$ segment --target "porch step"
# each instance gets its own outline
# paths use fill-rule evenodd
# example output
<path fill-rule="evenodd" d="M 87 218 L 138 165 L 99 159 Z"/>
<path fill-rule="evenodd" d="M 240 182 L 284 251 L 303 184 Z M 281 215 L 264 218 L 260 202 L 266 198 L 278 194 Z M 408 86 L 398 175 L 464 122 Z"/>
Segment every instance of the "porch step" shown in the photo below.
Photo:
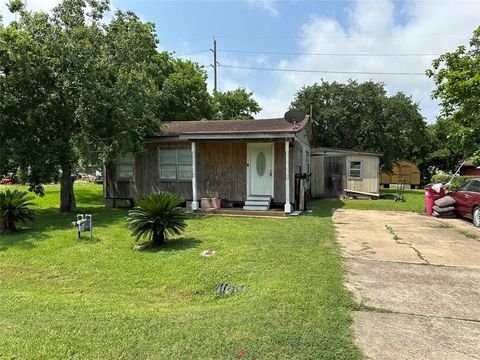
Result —
<path fill-rule="evenodd" d="M 247 196 L 247 200 L 244 205 L 243 209 L 249 211 L 266 211 L 270 208 L 271 198 L 270 196 L 255 196 L 249 195 L 251 196 Z"/>
<path fill-rule="evenodd" d="M 250 211 L 267 211 L 269 208 L 269 206 L 255 205 L 246 205 L 242 208 L 245 210 Z"/>
<path fill-rule="evenodd" d="M 265 201 L 271 201 L 271 196 L 263 195 L 248 195 L 247 197 L 247 201 L 251 200 L 252 201 L 262 200 Z"/>
<path fill-rule="evenodd" d="M 248 200 L 246 201 L 245 202 L 245 206 L 265 206 L 269 207 L 270 203 L 270 200 Z"/>

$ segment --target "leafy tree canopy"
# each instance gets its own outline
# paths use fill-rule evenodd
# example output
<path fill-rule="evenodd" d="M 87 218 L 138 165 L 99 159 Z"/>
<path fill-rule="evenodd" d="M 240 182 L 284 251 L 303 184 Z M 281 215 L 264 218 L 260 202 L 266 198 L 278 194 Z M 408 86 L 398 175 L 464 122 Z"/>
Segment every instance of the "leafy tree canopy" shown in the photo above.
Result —
<path fill-rule="evenodd" d="M 417 104 L 413 102 L 411 98 L 402 93 L 398 93 L 393 96 L 388 97 L 383 84 L 370 81 L 361 83 L 351 80 L 347 84 L 323 81 L 310 86 L 303 87 L 296 95 L 291 107 L 299 109 L 309 113 L 311 107 L 313 114 L 313 121 L 318 146 L 322 146 L 379 152 L 383 153 L 382 162 L 384 168 L 390 169 L 393 161 L 400 159 L 406 159 L 418 162 L 424 155 L 427 150 L 427 137 L 426 122 L 419 112 Z"/>
<path fill-rule="evenodd" d="M 474 31 L 469 47 L 459 46 L 455 52 L 443 54 L 433 62 L 432 69 L 427 70 L 427 75 L 434 80 L 436 88 L 433 92 L 433 97 L 439 99 L 442 109 L 442 116 L 452 123 L 450 135 L 457 145 L 464 153 L 466 157 L 473 157 L 480 166 L 480 27 Z"/>
<path fill-rule="evenodd" d="M 242 119 L 253 119 L 253 115 L 261 111 L 261 108 L 257 102 L 253 97 L 253 92 L 249 92 L 243 88 L 239 88 L 235 90 L 223 92 L 215 92 L 213 96 L 213 102 L 214 118 L 217 119 L 235 120 Z"/>
<path fill-rule="evenodd" d="M 63 174 L 61 182 L 61 211 L 75 210 L 75 202 L 70 175 L 79 158 L 106 162 L 119 153 L 142 151 L 144 136 L 159 128 L 162 119 L 201 118 L 209 115 L 211 105 L 205 83 L 205 71 L 193 63 L 174 59 L 169 54 L 158 52 L 154 24 L 142 22 L 133 12 L 117 11 L 109 23 L 104 23 L 104 14 L 109 8 L 109 0 L 64 0 L 50 14 L 26 11 L 21 7 L 19 20 L 0 28 L 0 171 L 20 167 L 33 185 L 50 180 L 60 166 Z"/>

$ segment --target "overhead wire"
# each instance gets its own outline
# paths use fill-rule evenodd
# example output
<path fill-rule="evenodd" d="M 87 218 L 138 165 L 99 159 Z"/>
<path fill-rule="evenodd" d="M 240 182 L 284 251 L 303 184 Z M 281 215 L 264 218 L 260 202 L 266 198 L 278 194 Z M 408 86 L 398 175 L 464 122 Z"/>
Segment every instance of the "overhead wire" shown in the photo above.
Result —
<path fill-rule="evenodd" d="M 272 71 L 283 72 L 308 73 L 313 73 L 336 74 L 345 74 L 368 75 L 394 75 L 417 76 L 425 76 L 425 72 L 381 72 L 359 71 L 348 71 L 326 70 L 302 69 L 273 68 L 267 67 L 261 67 L 245 66 L 225 64 L 221 63 L 220 67 L 239 69 L 252 70 Z"/>

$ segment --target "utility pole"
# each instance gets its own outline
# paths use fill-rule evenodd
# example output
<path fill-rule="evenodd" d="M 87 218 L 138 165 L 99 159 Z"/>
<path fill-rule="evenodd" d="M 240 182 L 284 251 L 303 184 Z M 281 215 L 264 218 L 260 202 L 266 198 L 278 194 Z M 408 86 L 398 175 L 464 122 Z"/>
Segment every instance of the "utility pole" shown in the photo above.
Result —
<path fill-rule="evenodd" d="M 217 55 L 216 40 L 214 36 L 213 38 L 213 49 L 209 49 L 213 52 L 213 64 L 211 64 L 214 70 L 214 93 L 218 92 L 217 91 L 217 65 L 221 65 L 217 62 Z"/>

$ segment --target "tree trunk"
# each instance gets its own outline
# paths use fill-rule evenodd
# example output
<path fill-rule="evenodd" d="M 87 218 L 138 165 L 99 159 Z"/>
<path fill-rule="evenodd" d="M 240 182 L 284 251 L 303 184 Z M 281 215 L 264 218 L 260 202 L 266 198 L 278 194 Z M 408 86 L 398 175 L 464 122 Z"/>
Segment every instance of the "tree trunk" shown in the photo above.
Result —
<path fill-rule="evenodd" d="M 155 246 L 160 246 L 164 244 L 165 242 L 165 236 L 163 231 L 159 232 L 161 233 L 154 233 L 152 239 L 152 245 Z"/>
<path fill-rule="evenodd" d="M 16 225 L 14 222 L 10 221 L 5 217 L 4 216 L 0 216 L 0 234 L 3 234 L 12 233 L 16 231 Z"/>
<path fill-rule="evenodd" d="M 70 163 L 65 163 L 61 165 L 62 171 L 62 176 L 60 184 L 61 185 L 60 192 L 60 212 L 67 212 L 76 211 L 76 205 L 73 187 L 73 182 L 71 176 L 71 167 Z"/>
<path fill-rule="evenodd" d="M 6 221 L 4 217 L 2 216 L 0 216 L 0 234 L 2 234 L 6 233 Z"/>

